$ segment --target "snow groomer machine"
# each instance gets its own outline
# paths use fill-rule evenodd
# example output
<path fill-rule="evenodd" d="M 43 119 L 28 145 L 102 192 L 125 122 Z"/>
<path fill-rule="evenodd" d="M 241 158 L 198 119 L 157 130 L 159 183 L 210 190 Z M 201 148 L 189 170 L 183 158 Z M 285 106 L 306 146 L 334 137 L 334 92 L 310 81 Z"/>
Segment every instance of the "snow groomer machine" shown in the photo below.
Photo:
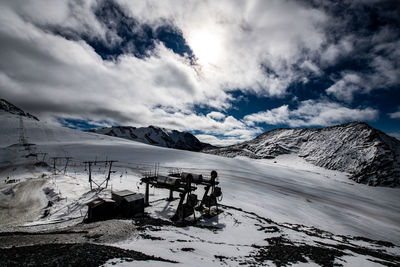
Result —
<path fill-rule="evenodd" d="M 212 217 L 219 213 L 218 207 L 218 203 L 222 198 L 222 191 L 217 180 L 218 174 L 214 169 L 209 176 L 203 176 L 202 174 L 198 174 L 183 172 L 179 172 L 171 173 L 167 176 L 159 175 L 145 175 L 145 177 L 141 178 L 141 184 L 145 183 L 145 206 L 149 206 L 149 186 L 156 188 L 169 190 L 169 196 L 166 200 L 170 201 L 174 200 L 173 193 L 178 191 L 179 195 L 179 203 L 176 212 L 170 219 L 173 221 L 179 221 L 183 222 L 185 218 L 193 215 L 195 221 L 196 221 L 195 210 L 200 212 L 205 217 Z M 200 201 L 197 195 L 193 193 L 201 186 L 204 187 L 204 193 L 202 198 Z"/>

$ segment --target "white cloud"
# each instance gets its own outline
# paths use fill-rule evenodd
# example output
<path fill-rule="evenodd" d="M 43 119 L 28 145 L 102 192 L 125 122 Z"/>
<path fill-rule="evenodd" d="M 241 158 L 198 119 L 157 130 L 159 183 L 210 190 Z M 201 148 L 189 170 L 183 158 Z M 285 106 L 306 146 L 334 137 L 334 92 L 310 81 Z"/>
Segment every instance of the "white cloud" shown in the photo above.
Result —
<path fill-rule="evenodd" d="M 289 120 L 289 112 L 288 105 L 283 105 L 283 106 L 262 112 L 260 112 L 253 114 L 248 115 L 244 117 L 244 121 L 245 120 L 247 124 L 252 126 L 256 124 L 257 123 L 264 123 L 272 125 L 275 125 L 282 124 Z"/>
<path fill-rule="evenodd" d="M 396 119 L 400 119 L 400 108 L 399 106 L 398 111 L 391 113 L 387 114 L 391 117 L 389 118 Z"/>
<path fill-rule="evenodd" d="M 228 116 L 223 119 L 219 119 L 217 120 L 209 116 L 191 113 L 187 114 L 180 112 L 169 113 L 160 108 L 152 111 L 154 117 L 155 124 L 162 127 L 169 128 L 173 127 L 174 129 L 183 130 L 201 131 L 206 134 L 210 134 L 214 135 L 223 136 L 226 138 L 231 137 L 235 137 L 238 139 L 245 139 L 247 140 L 262 132 L 261 128 L 257 127 L 248 127 L 242 120 L 238 120 L 231 116 Z M 143 121 L 142 124 L 147 122 Z"/>
<path fill-rule="evenodd" d="M 221 120 L 225 118 L 226 116 L 226 115 L 220 112 L 218 112 L 214 111 L 209 113 L 208 112 L 207 117 L 217 120 Z"/>
<path fill-rule="evenodd" d="M 368 89 L 370 87 L 364 87 L 365 82 L 362 79 L 358 74 L 354 73 L 342 73 L 342 77 L 326 90 L 327 95 L 328 94 L 333 94 L 337 99 L 342 100 L 349 103 L 353 101 L 353 95 L 357 92 L 362 92 Z"/>
<path fill-rule="evenodd" d="M 333 64 L 339 58 L 349 55 L 350 52 L 353 52 L 353 56 L 358 60 L 364 60 L 365 64 L 364 68 L 369 71 L 358 72 L 342 71 L 339 77 L 332 86 L 327 89 L 325 93 L 334 95 L 337 99 L 342 100 L 348 103 L 352 102 L 355 93 L 368 94 L 373 90 L 382 89 L 386 90 L 400 83 L 400 65 L 395 63 L 400 61 L 400 42 L 398 39 L 397 33 L 388 27 L 382 27 L 380 30 L 370 36 L 361 37 L 349 36 L 343 37 L 338 45 L 329 46 L 321 55 L 321 64 Z M 357 55 L 357 47 L 365 48 L 370 46 L 373 45 L 367 52 L 361 55 Z M 327 52 L 330 50 L 338 52 Z M 351 62 L 349 67 L 351 68 Z"/>
<path fill-rule="evenodd" d="M 222 146 L 220 147 L 236 144 L 245 141 L 249 140 L 247 139 L 238 139 L 237 137 L 219 138 L 215 136 L 212 135 L 200 134 L 195 136 L 202 142 L 211 144 L 217 146 Z"/>
<path fill-rule="evenodd" d="M 353 51 L 354 47 L 355 37 L 351 35 L 347 35 L 343 37 L 336 43 L 332 43 L 327 46 L 321 53 L 320 58 L 322 64 L 328 66 L 334 64 L 340 59 L 346 56 Z"/>
<path fill-rule="evenodd" d="M 257 123 L 264 123 L 272 125 L 286 124 L 292 127 L 313 126 L 327 126 L 350 121 L 369 121 L 377 119 L 378 115 L 378 111 L 372 108 L 356 109 L 347 108 L 337 103 L 325 101 L 308 100 L 306 101 L 302 101 L 296 109 L 290 110 L 287 105 L 281 106 L 281 107 L 245 116 L 244 121 L 249 125 L 253 125 Z"/>
<path fill-rule="evenodd" d="M 299 66 L 306 71 L 313 73 L 315 75 L 320 75 L 322 72 L 320 68 L 313 62 L 308 60 L 306 60 Z"/>
<path fill-rule="evenodd" d="M 207 81 L 207 85 L 211 90 L 221 89 L 225 90 L 241 88 L 263 95 L 272 96 L 281 96 L 285 94 L 288 85 L 302 75 L 303 70 L 299 72 L 297 66 L 311 57 L 313 53 L 317 53 L 325 39 L 322 29 L 327 21 L 325 14 L 319 10 L 306 7 L 293 1 L 229 1 L 225 0 L 219 1 L 156 1 L 152 0 L 135 2 L 122 0 L 118 1 L 129 8 L 132 15 L 140 20 L 153 24 L 159 24 L 161 19 L 166 19 L 172 21 L 182 30 L 185 37 L 193 47 L 196 55 L 196 47 L 206 47 L 211 50 L 208 54 L 198 50 L 199 57 L 205 54 L 209 57 L 215 54 L 215 58 L 206 58 L 206 65 L 200 57 L 199 61 L 201 65 L 199 71 L 201 79 Z M 264 67 L 266 67 L 278 75 L 266 75 Z M 199 46 L 198 41 L 208 45 Z M 305 56 L 303 51 L 309 51 L 309 55 Z"/>

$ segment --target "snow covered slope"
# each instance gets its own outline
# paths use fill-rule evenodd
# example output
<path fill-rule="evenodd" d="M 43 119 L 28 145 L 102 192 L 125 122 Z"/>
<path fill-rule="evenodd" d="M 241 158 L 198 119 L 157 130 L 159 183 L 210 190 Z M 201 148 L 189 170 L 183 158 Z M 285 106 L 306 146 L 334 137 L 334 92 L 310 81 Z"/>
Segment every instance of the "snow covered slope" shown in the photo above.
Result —
<path fill-rule="evenodd" d="M 288 154 L 295 154 L 309 162 L 315 165 L 329 169 L 347 172 L 353 174 L 350 178 L 358 182 L 370 185 L 385 185 L 396 186 L 400 185 L 400 141 L 392 137 L 361 122 L 350 122 L 350 123 L 318 129 L 278 129 L 267 132 L 250 141 L 235 145 L 223 148 L 208 150 L 205 152 L 229 157 L 242 156 L 258 159 L 263 158 L 273 158 L 279 155 Z"/>
<path fill-rule="evenodd" d="M 135 190 L 144 167 L 153 168 L 155 163 L 160 163 L 161 168 L 166 172 L 172 168 L 208 174 L 213 168 L 218 171 L 224 194 L 223 203 L 245 209 L 280 222 L 291 222 L 314 226 L 337 233 L 367 236 L 372 238 L 388 240 L 396 242 L 400 239 L 400 195 L 397 188 L 384 188 L 370 187 L 353 183 L 347 179 L 346 173 L 331 171 L 310 164 L 296 156 L 286 159 L 279 156 L 273 160 L 263 159 L 259 160 L 244 158 L 229 158 L 195 152 L 164 148 L 118 138 L 59 127 L 30 119 L 23 118 L 26 139 L 33 144 L 36 152 L 47 153 L 48 164 L 51 165 L 50 157 L 65 156 L 72 157 L 77 166 L 69 170 L 73 178 L 64 177 L 54 181 L 65 181 L 56 187 L 62 192 L 64 186 L 70 191 L 67 204 L 82 197 L 82 192 L 90 189 L 82 161 L 108 159 L 119 160 L 120 169 L 112 184 L 116 188 Z M 15 146 L 18 140 L 19 116 L 2 114 L 0 118 L 1 127 L 0 132 L 0 176 L 23 180 L 40 176 L 43 172 L 30 167 L 30 159 L 26 157 L 26 151 Z M 13 166 L 19 164 L 22 168 L 14 170 Z"/>
<path fill-rule="evenodd" d="M 358 251 L 366 251 L 371 254 L 383 249 L 386 253 L 399 255 L 399 247 L 384 247 L 364 238 L 389 241 L 400 246 L 400 196 L 398 188 L 370 187 L 347 180 L 347 174 L 318 167 L 293 154 L 280 155 L 273 159 L 251 159 L 244 157 L 229 158 L 202 153 L 158 147 L 119 138 L 63 128 L 24 117 L 13 114 L 4 113 L 0 115 L 0 217 L 0 231 L 19 231 L 61 228 L 81 221 L 86 212 L 86 202 L 98 196 L 98 192 L 90 189 L 84 161 L 109 159 L 119 161 L 114 164 L 110 184 L 113 190 L 129 189 L 135 192 L 144 192 L 144 185 L 138 184 L 143 171 L 153 170 L 155 163 L 159 163 L 161 174 L 177 168 L 183 171 L 206 174 L 214 169 L 218 171 L 220 184 L 223 192 L 223 214 L 199 223 L 207 228 L 145 225 L 137 228 L 129 221 L 132 232 L 123 233 L 127 239 L 122 242 L 104 241 L 113 245 L 179 261 L 181 266 L 193 265 L 193 261 L 199 265 L 216 266 L 226 262 L 230 265 L 237 265 L 248 258 L 249 254 L 256 253 L 253 265 L 269 251 L 278 251 L 277 255 L 290 256 L 292 249 L 304 251 L 310 244 L 317 253 L 322 245 L 326 249 L 340 247 L 350 254 L 338 257 L 336 263 L 348 266 L 359 264 L 380 265 L 369 260 L 373 256 L 363 256 L 347 248 L 357 243 Z M 167 190 L 151 189 L 150 199 L 152 206 L 146 209 L 150 216 L 167 221 L 169 216 L 176 208 L 177 200 L 168 202 L 163 199 L 169 195 Z M 31 145 L 29 149 L 35 153 L 47 153 L 46 160 L 49 166 L 37 166 L 34 159 L 27 156 L 26 148 L 18 145 L 21 125 L 26 139 Z M 72 157 L 64 173 L 59 171 L 65 166 L 65 162 L 59 162 L 57 166 L 58 174 L 53 174 L 51 157 Z M 92 179 L 101 182 L 104 178 L 104 165 L 97 164 L 92 173 Z M 75 237 L 79 232 L 74 232 L 62 240 L 59 236 L 47 237 L 56 242 L 77 242 Z M 141 266 L 158 266 L 153 262 L 135 262 Z M 24 241 L 28 245 L 34 237 L 30 234 Z M 100 193 L 110 196 L 110 187 Z M 89 242 L 95 242 L 100 234 L 95 234 Z M 400 261 L 389 257 L 388 261 L 394 264 Z M 91 238 L 88 234 L 83 233 L 81 238 Z M 199 188 L 196 195 L 201 196 L 203 192 Z M 37 239 L 42 240 L 45 236 L 40 234 Z M 136 265 L 127 261 L 125 266 Z M 264 264 L 273 264 L 268 259 Z M 363 237 L 347 237 L 343 235 L 359 236 Z M 12 243 L 18 247 L 23 244 Z M 332 235 L 321 230 L 330 231 Z M 363 250 L 359 247 L 369 247 Z"/>
<path fill-rule="evenodd" d="M 106 127 L 101 129 L 93 129 L 89 131 L 91 132 L 113 136 L 136 141 L 148 144 L 155 145 L 163 147 L 180 149 L 192 151 L 199 151 L 206 147 L 211 147 L 211 145 L 200 142 L 196 137 L 189 133 L 152 126 L 139 128 L 127 126 L 114 126 L 110 128 Z"/>

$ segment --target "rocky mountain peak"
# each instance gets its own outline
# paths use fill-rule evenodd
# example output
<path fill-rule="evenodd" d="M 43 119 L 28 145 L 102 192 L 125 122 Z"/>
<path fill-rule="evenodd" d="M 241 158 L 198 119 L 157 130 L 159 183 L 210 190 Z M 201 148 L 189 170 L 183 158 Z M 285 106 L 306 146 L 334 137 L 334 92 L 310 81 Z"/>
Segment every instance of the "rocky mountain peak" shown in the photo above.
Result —
<path fill-rule="evenodd" d="M 151 126 L 138 128 L 127 126 L 118 126 L 108 127 L 100 129 L 93 129 L 89 131 L 91 132 L 113 136 L 136 141 L 148 144 L 171 148 L 194 151 L 199 151 L 206 147 L 211 147 L 211 145 L 200 142 L 195 136 L 190 133 L 173 130 L 162 128 L 156 126 L 150 125 Z"/>
<path fill-rule="evenodd" d="M 329 169 L 347 172 L 351 174 L 350 178 L 358 182 L 373 185 L 385 185 L 396 186 L 400 185 L 400 141 L 374 128 L 363 122 L 351 122 L 344 124 L 322 128 L 306 129 L 276 129 L 264 133 L 252 140 L 246 142 L 223 148 L 206 150 L 206 152 L 229 157 L 242 156 L 259 159 L 266 158 L 272 158 L 284 154 L 296 154 L 312 164 Z"/>
<path fill-rule="evenodd" d="M 0 99 L 0 110 L 4 111 L 5 112 L 17 115 L 26 117 L 39 121 L 39 119 L 31 114 L 24 111 L 13 104 L 9 102 L 4 99 Z"/>

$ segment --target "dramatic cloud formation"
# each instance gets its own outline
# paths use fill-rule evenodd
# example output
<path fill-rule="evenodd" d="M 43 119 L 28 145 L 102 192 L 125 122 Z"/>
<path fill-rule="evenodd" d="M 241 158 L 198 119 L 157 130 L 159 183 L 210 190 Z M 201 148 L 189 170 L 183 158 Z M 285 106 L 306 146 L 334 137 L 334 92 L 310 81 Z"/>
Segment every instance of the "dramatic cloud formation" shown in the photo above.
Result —
<path fill-rule="evenodd" d="M 338 3 L 307 0 L 302 1 L 258 0 L 246 1 L 142 0 L 138 1 L 118 0 L 59 1 L 51 0 L 27 1 L 15 0 L 0 2 L 0 95 L 45 120 L 75 128 L 84 128 L 120 124 L 139 126 L 150 124 L 194 132 L 203 141 L 224 145 L 250 139 L 271 126 L 286 125 L 291 127 L 310 126 L 323 126 L 354 120 L 376 121 L 381 107 L 367 97 L 378 92 L 399 92 L 400 52 L 398 5 L 395 1 L 345 1 Z M 246 96 L 254 96 L 269 102 L 244 111 L 242 103 Z M 397 114 L 386 110 L 380 113 L 395 120 Z"/>
<path fill-rule="evenodd" d="M 337 99 L 343 100 L 347 102 L 352 102 L 354 93 L 363 90 L 364 86 L 363 85 L 363 80 L 360 76 L 355 73 L 342 73 L 342 77 L 330 87 L 325 91 L 329 94 L 333 94 Z"/>
<path fill-rule="evenodd" d="M 311 126 L 326 126 L 341 123 L 350 120 L 357 120 L 361 121 L 378 119 L 378 111 L 370 108 L 360 109 L 350 109 L 339 104 L 325 101 L 308 100 L 300 103 L 297 109 L 290 110 L 287 105 L 281 106 L 281 107 L 258 113 L 245 116 L 244 119 L 248 125 L 253 125 L 256 123 L 265 123 L 274 125 L 279 124 L 284 125 L 288 125 L 292 127 Z"/>

